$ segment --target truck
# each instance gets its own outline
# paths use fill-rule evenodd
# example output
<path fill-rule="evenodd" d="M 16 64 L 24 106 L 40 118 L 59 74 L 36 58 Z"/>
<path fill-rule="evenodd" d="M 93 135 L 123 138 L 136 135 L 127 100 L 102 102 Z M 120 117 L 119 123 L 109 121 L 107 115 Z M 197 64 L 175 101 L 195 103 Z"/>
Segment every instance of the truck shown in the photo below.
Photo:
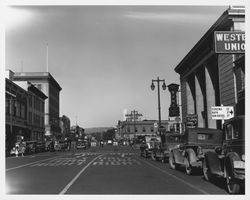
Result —
<path fill-rule="evenodd" d="M 175 148 L 176 147 L 183 142 L 184 135 L 179 133 L 171 132 L 165 134 L 165 142 L 161 142 L 157 147 L 156 145 L 151 154 L 151 156 L 152 160 L 158 160 L 164 163 L 167 161 L 168 161 L 171 149 Z"/>
<path fill-rule="evenodd" d="M 185 132 L 184 133 L 184 141 L 183 143 L 176 146 L 175 148 L 171 149 L 169 157 L 169 165 L 171 169 L 177 169 L 184 166 L 185 167 L 185 171 L 187 175 L 191 175 L 197 169 L 202 169 L 202 161 L 206 152 L 212 150 L 216 147 L 221 145 L 222 141 L 222 130 L 217 129 L 205 128 L 187 128 Z"/>
<path fill-rule="evenodd" d="M 203 173 L 205 180 L 212 182 L 218 177 L 223 178 L 225 181 L 226 188 L 229 194 L 237 194 L 244 191 L 245 185 L 245 116 L 241 115 L 242 116 L 237 116 L 226 121 L 223 126 L 223 141 L 221 146 L 217 148 L 213 151 L 206 152 L 203 162 Z"/>

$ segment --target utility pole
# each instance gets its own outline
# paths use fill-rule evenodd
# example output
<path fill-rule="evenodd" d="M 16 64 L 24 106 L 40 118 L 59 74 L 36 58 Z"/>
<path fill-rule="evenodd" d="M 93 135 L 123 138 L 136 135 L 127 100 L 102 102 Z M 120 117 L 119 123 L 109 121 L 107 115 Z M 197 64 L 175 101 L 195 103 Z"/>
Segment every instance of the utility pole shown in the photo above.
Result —
<path fill-rule="evenodd" d="M 130 119 L 133 123 L 134 131 L 134 135 L 136 135 L 136 121 L 137 121 L 139 117 L 144 116 L 142 114 L 135 110 L 134 110 L 129 114 L 124 115 L 129 118 L 129 121 Z"/>

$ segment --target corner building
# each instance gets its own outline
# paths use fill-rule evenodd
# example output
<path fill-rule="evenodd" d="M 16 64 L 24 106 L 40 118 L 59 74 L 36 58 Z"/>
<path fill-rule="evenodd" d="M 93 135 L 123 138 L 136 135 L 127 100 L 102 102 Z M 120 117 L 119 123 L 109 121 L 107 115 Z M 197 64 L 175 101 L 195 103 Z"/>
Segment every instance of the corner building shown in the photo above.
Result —
<path fill-rule="evenodd" d="M 5 89 L 5 116 L 6 130 L 5 135 L 6 149 L 6 155 L 9 155 L 10 150 L 14 147 L 15 142 L 19 141 L 22 139 L 26 141 L 31 140 L 35 140 L 42 141 L 44 138 L 45 127 L 44 126 L 44 103 L 47 96 L 38 89 L 28 81 L 12 81 L 14 73 L 10 70 L 6 70 Z"/>
<path fill-rule="evenodd" d="M 245 8 L 240 6 L 236 7 L 229 7 L 197 43 L 176 67 L 175 70 L 180 76 L 182 108 L 182 119 L 185 124 L 186 120 L 186 116 L 189 114 L 196 114 L 198 117 L 198 127 L 211 128 L 216 128 L 221 129 L 221 120 L 213 120 L 211 114 L 211 106 L 234 106 L 235 115 L 245 114 L 245 54 L 231 53 L 217 54 L 214 49 L 214 31 L 232 31 L 234 32 L 245 31 Z"/>
<path fill-rule="evenodd" d="M 49 72 L 15 72 L 14 75 L 14 80 L 17 81 L 29 81 L 39 89 L 48 97 L 45 101 L 45 115 L 44 119 L 45 129 L 45 137 L 48 138 L 54 138 L 61 137 L 61 133 L 59 116 L 60 94 L 61 89 L 62 89 L 58 83 Z"/>

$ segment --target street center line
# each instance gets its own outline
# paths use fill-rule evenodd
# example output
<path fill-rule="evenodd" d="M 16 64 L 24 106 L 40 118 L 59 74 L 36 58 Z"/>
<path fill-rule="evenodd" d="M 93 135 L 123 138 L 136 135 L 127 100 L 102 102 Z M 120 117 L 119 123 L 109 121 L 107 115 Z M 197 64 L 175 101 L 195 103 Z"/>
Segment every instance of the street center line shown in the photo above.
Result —
<path fill-rule="evenodd" d="M 104 155 L 102 154 L 98 156 L 91 161 L 77 174 L 65 187 L 59 194 L 65 194 L 67 191 L 79 177 L 87 168 L 88 167 L 97 159 L 102 156 Z"/>
<path fill-rule="evenodd" d="M 138 160 L 140 160 L 154 168 L 157 169 L 162 172 L 172 177 L 185 184 L 194 189 L 199 191 L 200 192 L 204 194 L 209 194 L 209 193 L 197 187 L 196 187 L 190 183 L 186 181 L 185 181 L 182 179 L 176 176 L 165 171 L 160 168 L 159 168 L 156 166 L 148 162 L 141 159 Z"/>
<path fill-rule="evenodd" d="M 60 156 L 58 156 L 50 158 L 37 161 L 29 163 L 15 167 L 13 167 L 5 170 L 8 171 L 9 171 L 20 168 L 30 165 L 40 162 L 52 159 L 57 158 Z"/>

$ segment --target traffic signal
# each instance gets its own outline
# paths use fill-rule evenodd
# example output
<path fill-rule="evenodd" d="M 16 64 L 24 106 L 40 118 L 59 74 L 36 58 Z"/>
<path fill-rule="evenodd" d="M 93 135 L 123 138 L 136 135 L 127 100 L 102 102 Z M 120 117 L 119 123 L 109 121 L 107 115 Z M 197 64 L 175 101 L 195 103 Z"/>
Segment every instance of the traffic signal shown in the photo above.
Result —
<path fill-rule="evenodd" d="M 169 109 L 169 117 L 173 117 L 180 116 L 180 114 L 179 107 L 177 106 L 170 106 Z"/>

